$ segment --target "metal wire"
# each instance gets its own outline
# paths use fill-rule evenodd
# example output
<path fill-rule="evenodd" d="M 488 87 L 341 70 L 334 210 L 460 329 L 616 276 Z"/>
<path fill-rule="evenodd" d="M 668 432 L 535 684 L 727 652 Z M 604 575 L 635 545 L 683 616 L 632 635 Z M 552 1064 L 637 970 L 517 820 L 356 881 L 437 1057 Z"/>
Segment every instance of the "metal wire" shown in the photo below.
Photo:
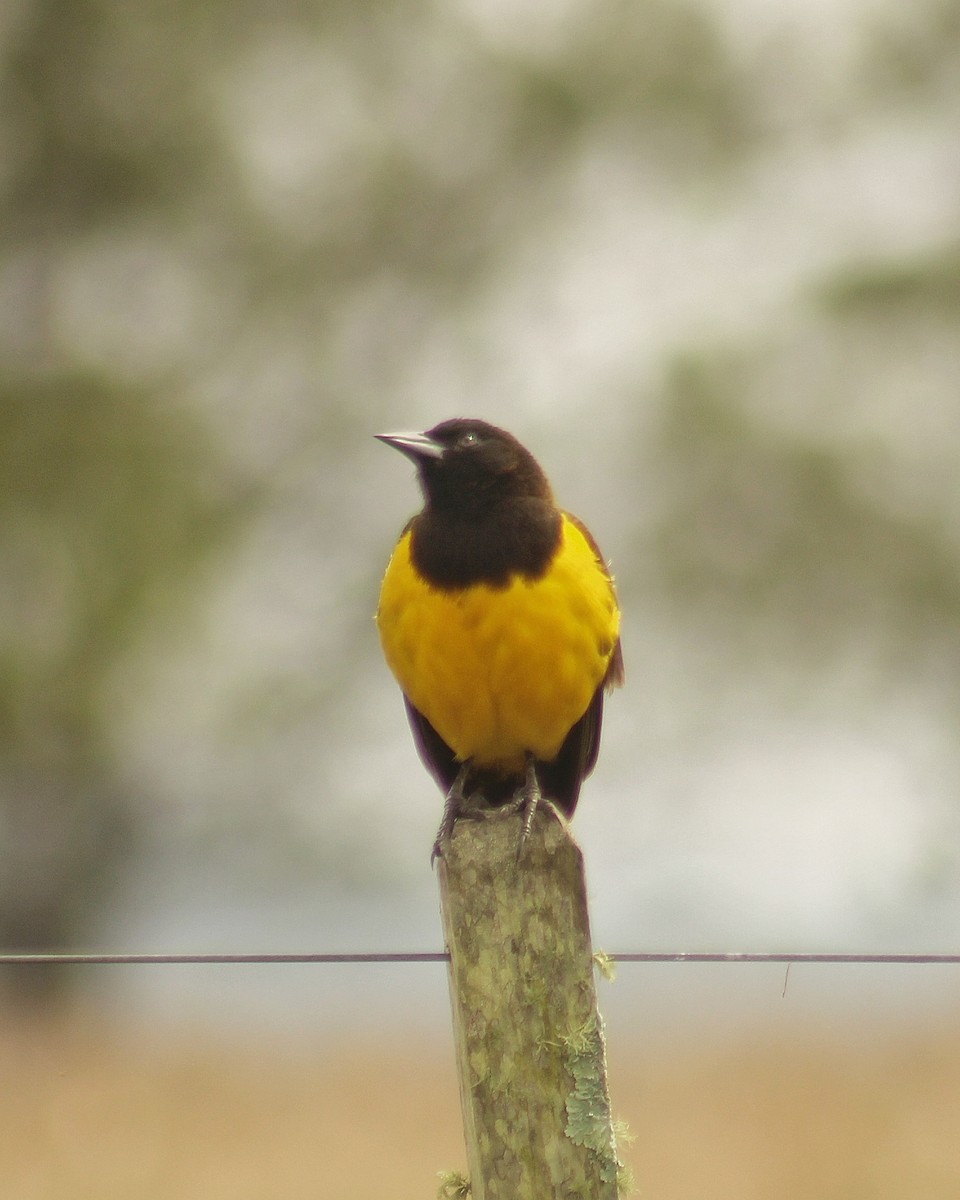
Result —
<path fill-rule="evenodd" d="M 38 954 L 0 954 L 0 965 L 176 965 L 195 964 L 208 965 L 237 964 L 314 964 L 440 962 L 448 961 L 449 955 L 443 952 L 409 953 L 386 952 L 382 953 L 209 953 L 187 954 L 168 953 L 152 954 L 78 954 L 66 953 Z"/>
<path fill-rule="evenodd" d="M 303 953 L 205 953 L 189 954 L 167 953 L 152 954 L 130 953 L 31 953 L 0 954 L 0 966 L 107 965 L 253 965 L 415 963 L 436 963 L 449 961 L 447 952 Z M 607 960 L 620 963 L 731 963 L 901 965 L 960 965 L 960 954 L 909 954 L 710 952 L 657 951 L 604 954 Z"/>

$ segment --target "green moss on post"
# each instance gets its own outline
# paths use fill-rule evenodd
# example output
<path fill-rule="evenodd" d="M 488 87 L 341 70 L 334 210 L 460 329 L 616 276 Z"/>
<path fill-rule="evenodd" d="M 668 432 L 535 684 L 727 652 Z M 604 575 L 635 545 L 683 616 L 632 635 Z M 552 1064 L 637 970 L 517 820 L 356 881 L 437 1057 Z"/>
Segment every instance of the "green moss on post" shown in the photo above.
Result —
<path fill-rule="evenodd" d="M 554 811 L 546 804 L 539 810 L 520 862 L 516 861 L 519 815 L 497 813 L 482 821 L 460 821 L 439 865 L 441 905 L 448 949 L 455 1038 L 473 1200 L 616 1200 L 618 1164 L 607 1087 L 604 1045 L 597 1005 L 581 852 Z"/>

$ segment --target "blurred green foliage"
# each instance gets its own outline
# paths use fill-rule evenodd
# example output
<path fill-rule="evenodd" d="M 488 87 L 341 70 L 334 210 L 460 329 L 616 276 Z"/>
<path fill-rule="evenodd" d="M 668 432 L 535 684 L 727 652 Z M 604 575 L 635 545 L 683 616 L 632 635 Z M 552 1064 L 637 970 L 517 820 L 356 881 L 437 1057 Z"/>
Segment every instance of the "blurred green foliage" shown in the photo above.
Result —
<path fill-rule="evenodd" d="M 135 856 L 144 812 L 115 737 L 112 683 L 147 645 L 161 658 L 175 616 L 201 605 L 220 550 L 244 543 L 251 556 L 281 547 L 299 568 L 313 546 L 310 587 L 326 586 L 322 646 L 302 649 L 314 690 L 272 678 L 276 696 L 308 694 L 309 723 L 340 745 L 362 709 L 357 654 L 368 645 L 380 532 L 366 533 L 382 478 L 360 471 L 355 445 L 432 377 L 444 417 L 463 403 L 442 389 L 506 354 L 477 315 L 551 225 L 550 256 L 568 249 L 564 226 L 591 232 L 598 204 L 626 180 L 649 205 L 636 221 L 736 207 L 736 189 L 790 138 L 789 154 L 829 129 L 856 128 L 895 105 L 955 111 L 960 4 L 938 0 L 861 29 L 860 75 L 821 88 L 802 45 L 772 35 L 746 50 L 708 4 L 612 1 L 489 13 L 480 5 L 438 7 L 423 0 L 257 4 L 100 0 L 20 0 L 0 18 L 0 944 L 40 950 L 81 940 Z M 569 459 L 605 410 L 632 472 L 650 475 L 650 509 L 611 494 L 625 602 L 633 588 L 701 626 L 749 672 L 776 655 L 810 668 L 868 629 L 880 664 L 896 671 L 955 641 L 960 605 L 955 510 L 908 504 L 896 422 L 869 445 L 843 431 L 844 413 L 867 411 L 892 362 L 924 397 L 948 406 L 959 280 L 956 223 L 938 246 L 828 263 L 796 290 L 793 331 L 769 333 L 765 311 L 753 314 L 752 347 L 665 341 L 654 364 L 626 356 L 567 421 Z M 640 340 L 643 312 L 624 320 L 599 276 L 582 312 Z M 629 261 L 637 299 L 656 307 L 657 268 Z M 252 667 L 242 710 L 259 713 L 260 678 Z M 689 280 L 711 269 L 710 255 L 690 252 Z M 549 351 L 563 364 L 567 350 L 561 321 Z M 596 192 L 575 183 L 592 161 Z M 490 415 L 521 408 L 497 394 Z M 777 257 L 760 239 L 743 256 Z"/>
<path fill-rule="evenodd" d="M 0 381 L 0 560 L 5 564 L 0 582 L 0 937 L 7 946 L 33 949 L 74 943 L 96 906 L 109 898 L 111 884 L 133 847 L 139 800 L 121 780 L 112 728 L 110 684 L 117 665 L 173 602 L 184 603 L 195 584 L 195 570 L 222 541 L 233 520 L 224 487 L 217 488 L 216 454 L 198 421 L 158 396 L 87 373 L 52 373 Z M 42 972 L 21 972 L 17 980 L 49 987 L 55 977 Z"/>
<path fill-rule="evenodd" d="M 657 529 L 657 573 L 675 602 L 713 621 L 717 637 L 742 653 L 743 645 L 762 645 L 767 659 L 789 658 L 805 670 L 822 668 L 853 640 L 869 640 L 885 669 L 903 673 L 909 660 L 923 662 L 924 643 L 940 644 L 960 632 L 960 569 L 953 532 L 937 514 L 914 513 L 880 502 L 882 492 L 870 486 L 888 464 L 862 448 L 832 446 L 827 439 L 770 428 L 749 401 L 753 377 L 749 364 L 704 358 L 677 362 L 668 385 L 657 446 L 670 468 L 672 501 Z"/>

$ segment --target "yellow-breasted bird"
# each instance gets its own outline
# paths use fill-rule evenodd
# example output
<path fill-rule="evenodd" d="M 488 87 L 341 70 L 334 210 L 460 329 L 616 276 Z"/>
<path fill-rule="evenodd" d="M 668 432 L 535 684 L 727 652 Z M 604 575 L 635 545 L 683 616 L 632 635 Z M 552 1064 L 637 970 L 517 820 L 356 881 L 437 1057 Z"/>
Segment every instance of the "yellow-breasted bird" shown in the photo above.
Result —
<path fill-rule="evenodd" d="M 477 807 L 478 798 L 491 807 L 512 803 L 523 810 L 520 850 L 543 794 L 570 818 L 576 806 L 582 781 L 594 768 L 599 748 L 604 691 L 623 682 L 618 606 L 613 581 L 594 539 L 578 519 L 556 507 L 548 481 L 534 457 L 509 433 L 477 419 L 452 419 L 425 432 L 376 435 L 416 463 L 425 506 L 403 529 L 382 583 L 377 620 L 384 655 L 403 692 L 419 756 L 446 794 L 443 818 L 432 853 L 440 855 L 458 817 Z"/>

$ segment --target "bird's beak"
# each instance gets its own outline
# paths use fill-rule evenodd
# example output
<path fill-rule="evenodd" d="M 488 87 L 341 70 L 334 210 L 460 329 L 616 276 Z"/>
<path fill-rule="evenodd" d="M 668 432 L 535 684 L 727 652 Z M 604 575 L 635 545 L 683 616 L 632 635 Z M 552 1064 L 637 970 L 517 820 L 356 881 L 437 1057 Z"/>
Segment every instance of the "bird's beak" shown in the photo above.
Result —
<path fill-rule="evenodd" d="M 424 433 L 392 433 L 373 435 L 379 440 L 396 449 L 417 463 L 427 460 L 441 458 L 444 452 L 444 446 Z"/>

